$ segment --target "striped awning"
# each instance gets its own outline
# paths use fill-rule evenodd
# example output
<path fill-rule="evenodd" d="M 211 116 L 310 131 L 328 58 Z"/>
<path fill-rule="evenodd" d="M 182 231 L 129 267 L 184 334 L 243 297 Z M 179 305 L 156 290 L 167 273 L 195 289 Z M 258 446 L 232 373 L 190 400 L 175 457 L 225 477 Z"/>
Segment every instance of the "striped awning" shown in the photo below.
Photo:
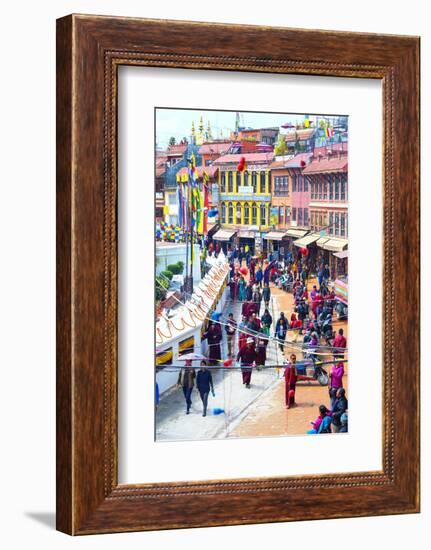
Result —
<path fill-rule="evenodd" d="M 215 240 L 224 241 L 229 241 L 232 236 L 235 235 L 236 231 L 237 230 L 220 229 L 213 235 L 213 239 Z"/>

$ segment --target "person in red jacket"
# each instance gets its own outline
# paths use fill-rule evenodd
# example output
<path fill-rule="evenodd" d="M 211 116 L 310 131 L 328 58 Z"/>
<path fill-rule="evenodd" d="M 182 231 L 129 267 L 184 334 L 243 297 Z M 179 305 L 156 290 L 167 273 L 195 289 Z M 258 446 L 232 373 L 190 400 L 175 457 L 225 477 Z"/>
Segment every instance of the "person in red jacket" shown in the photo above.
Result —
<path fill-rule="evenodd" d="M 340 328 L 337 335 L 334 340 L 333 345 L 334 348 L 339 348 L 334 350 L 334 355 L 338 356 L 336 357 L 344 358 L 344 351 L 343 351 L 347 346 L 347 342 L 346 338 L 344 334 L 343 328 Z"/>
<path fill-rule="evenodd" d="M 244 384 L 246 388 L 250 388 L 251 379 L 252 371 L 252 367 L 255 366 L 256 362 L 255 339 L 249 336 L 246 341 L 246 346 L 240 349 L 237 355 L 237 361 L 240 361 L 241 367 L 243 384 Z"/>
<path fill-rule="evenodd" d="M 297 378 L 296 361 L 296 355 L 291 353 L 289 363 L 286 365 L 284 374 L 285 382 L 285 405 L 288 410 L 295 403 L 295 395 Z"/>

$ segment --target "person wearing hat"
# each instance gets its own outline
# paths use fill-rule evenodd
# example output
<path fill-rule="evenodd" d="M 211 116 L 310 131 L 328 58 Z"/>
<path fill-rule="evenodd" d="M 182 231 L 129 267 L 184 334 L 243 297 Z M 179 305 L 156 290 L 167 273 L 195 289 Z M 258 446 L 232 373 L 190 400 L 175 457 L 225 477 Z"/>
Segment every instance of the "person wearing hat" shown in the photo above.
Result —
<path fill-rule="evenodd" d="M 241 367 L 243 384 L 244 384 L 246 388 L 250 388 L 251 378 L 252 372 L 252 368 L 256 361 L 256 353 L 254 345 L 255 342 L 253 337 L 248 337 L 246 341 L 246 346 L 241 348 L 238 353 L 236 360 L 240 362 Z"/>
<path fill-rule="evenodd" d="M 183 391 L 184 396 L 186 403 L 186 414 L 189 414 L 192 403 L 191 396 L 193 389 L 196 376 L 195 370 L 192 366 L 192 360 L 185 360 L 185 367 L 181 369 L 179 375 L 177 383 L 177 387 L 181 387 Z"/>

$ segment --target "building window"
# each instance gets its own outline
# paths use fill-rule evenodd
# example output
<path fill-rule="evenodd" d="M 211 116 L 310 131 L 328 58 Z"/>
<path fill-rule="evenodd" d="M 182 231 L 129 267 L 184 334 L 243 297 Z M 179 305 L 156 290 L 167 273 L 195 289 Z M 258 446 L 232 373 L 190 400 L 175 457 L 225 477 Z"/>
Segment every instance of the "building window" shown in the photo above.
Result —
<path fill-rule="evenodd" d="M 322 212 L 319 212 L 319 229 L 323 227 L 323 217 Z"/>
<path fill-rule="evenodd" d="M 233 207 L 232 203 L 229 203 L 228 208 L 228 222 L 229 224 L 233 224 Z"/>
<path fill-rule="evenodd" d="M 308 192 L 308 179 L 305 177 L 303 177 L 303 188 L 304 192 Z"/>
<path fill-rule="evenodd" d="M 249 219 L 250 213 L 250 208 L 248 203 L 245 203 L 244 208 L 244 224 L 248 224 L 250 223 Z"/>
<path fill-rule="evenodd" d="M 311 182 L 311 200 L 314 200 L 316 198 L 315 195 L 315 182 Z"/>
<path fill-rule="evenodd" d="M 340 236 L 345 236 L 346 232 L 345 233 L 346 225 L 346 221 L 345 216 L 347 216 L 343 213 L 341 214 L 340 215 Z"/>
<path fill-rule="evenodd" d="M 334 200 L 334 185 L 333 176 L 331 175 L 329 175 L 329 200 L 332 201 Z"/>
<path fill-rule="evenodd" d="M 298 192 L 302 192 L 303 188 L 302 190 L 302 178 L 299 174 L 298 176 L 297 187 Z"/>
<path fill-rule="evenodd" d="M 284 196 L 289 196 L 289 180 L 288 176 L 285 176 L 284 175 L 283 180 L 284 186 L 283 184 L 284 190 Z"/>
<path fill-rule="evenodd" d="M 343 201 L 347 200 L 346 199 L 346 179 L 344 175 L 342 175 L 341 182 L 341 188 L 340 199 Z"/>
<path fill-rule="evenodd" d="M 305 227 L 308 227 L 309 223 L 308 214 L 308 208 L 304 208 L 304 218 L 303 223 Z"/>
<path fill-rule="evenodd" d="M 260 174 L 260 192 L 262 193 L 266 193 L 266 173 L 265 171 L 261 171 Z"/>
<path fill-rule="evenodd" d="M 285 209 L 285 222 L 287 225 L 290 221 L 290 216 L 291 212 L 290 211 L 290 207 L 286 206 Z"/>
<path fill-rule="evenodd" d="M 249 185 L 249 173 L 250 172 L 246 171 L 244 173 L 244 185 L 247 186 Z"/>
<path fill-rule="evenodd" d="M 339 200 L 339 193 L 340 189 L 339 180 L 338 176 L 335 176 L 335 194 L 334 198 L 336 201 Z"/>
<path fill-rule="evenodd" d="M 222 224 L 226 223 L 226 207 L 225 203 L 222 203 L 221 208 L 221 222 Z"/>
<path fill-rule="evenodd" d="M 262 204 L 260 208 L 261 208 L 260 217 L 260 221 L 263 226 L 267 225 L 266 212 L 266 205 L 264 204 Z"/>
<path fill-rule="evenodd" d="M 301 227 L 303 223 L 303 210 L 302 208 L 298 208 L 298 223 Z"/>
<path fill-rule="evenodd" d="M 178 198 L 176 193 L 169 193 L 168 196 L 168 204 L 170 205 L 174 205 L 178 204 L 177 199 Z"/>
<path fill-rule="evenodd" d="M 241 223 L 241 203 L 237 203 L 236 210 L 236 223 Z"/>
<path fill-rule="evenodd" d="M 340 217 L 338 213 L 335 213 L 335 234 L 337 237 L 340 233 L 339 222 L 339 217 Z"/>
<path fill-rule="evenodd" d="M 230 171 L 228 173 L 228 193 L 233 193 L 233 173 L 234 172 Z"/>
<path fill-rule="evenodd" d="M 226 191 L 226 174 L 227 173 L 223 172 L 221 174 L 221 190 L 220 188 L 221 193 L 225 193 Z"/>
<path fill-rule="evenodd" d="M 292 177 L 293 184 L 292 187 L 292 191 L 295 192 L 297 191 L 297 176 L 295 173 Z"/>
<path fill-rule="evenodd" d="M 251 175 L 252 185 L 254 194 L 258 192 L 257 185 L 257 175 L 255 171 L 253 171 Z"/>
<path fill-rule="evenodd" d="M 331 211 L 329 214 L 329 233 L 330 235 L 334 235 L 334 215 Z"/>
<path fill-rule="evenodd" d="M 278 207 L 278 222 L 280 225 L 284 223 L 284 210 L 282 206 Z"/>
<path fill-rule="evenodd" d="M 324 180 L 323 189 L 323 198 L 324 200 L 328 200 L 328 183 L 326 179 Z"/>
<path fill-rule="evenodd" d="M 297 211 L 296 207 L 293 207 L 292 210 L 292 221 L 296 222 L 297 218 L 296 215 L 297 217 Z"/>
<path fill-rule="evenodd" d="M 322 184 L 322 180 L 320 180 L 318 184 L 318 199 L 321 200 L 322 198 L 322 189 L 323 185 Z"/>
<path fill-rule="evenodd" d="M 253 203 L 252 208 L 252 225 L 256 225 L 257 223 L 257 207 L 256 203 Z"/>

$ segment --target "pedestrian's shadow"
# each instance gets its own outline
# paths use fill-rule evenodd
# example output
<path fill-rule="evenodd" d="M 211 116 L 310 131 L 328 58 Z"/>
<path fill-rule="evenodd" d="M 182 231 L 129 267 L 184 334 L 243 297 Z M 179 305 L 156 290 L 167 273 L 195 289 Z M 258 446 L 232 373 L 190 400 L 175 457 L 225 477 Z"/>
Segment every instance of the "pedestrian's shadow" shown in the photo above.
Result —
<path fill-rule="evenodd" d="M 41 524 L 51 529 L 55 529 L 56 525 L 56 516 L 54 512 L 25 512 L 25 516 L 32 519 Z"/>

